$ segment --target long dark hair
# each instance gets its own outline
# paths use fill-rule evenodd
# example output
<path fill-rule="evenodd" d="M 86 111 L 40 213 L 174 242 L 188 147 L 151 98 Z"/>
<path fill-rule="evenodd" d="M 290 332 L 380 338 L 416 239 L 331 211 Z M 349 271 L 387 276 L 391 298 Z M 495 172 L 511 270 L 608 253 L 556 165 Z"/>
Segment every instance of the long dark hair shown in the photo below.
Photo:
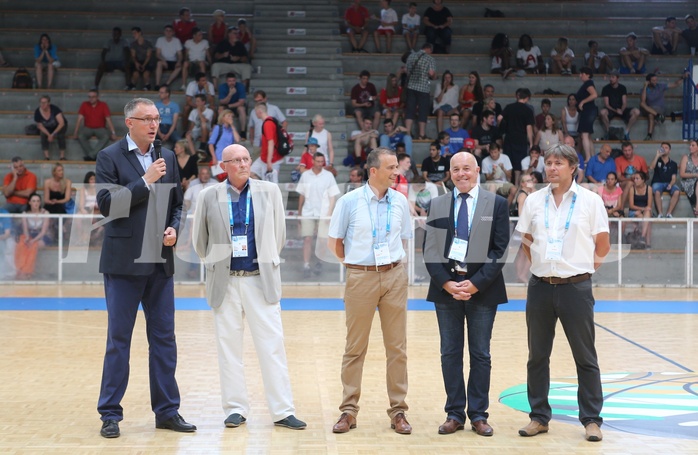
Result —
<path fill-rule="evenodd" d="M 474 94 L 477 101 L 480 102 L 484 100 L 484 92 L 482 86 L 481 79 L 479 73 L 476 71 L 472 71 L 468 74 L 470 75 L 474 75 L 476 77 L 476 81 L 475 86 L 473 90 L 473 94 Z"/>
<path fill-rule="evenodd" d="M 91 171 L 88 171 L 85 175 L 83 184 L 88 184 L 91 177 L 96 177 L 96 176 L 95 172 Z"/>
<path fill-rule="evenodd" d="M 52 43 L 50 37 L 47 33 L 42 33 L 38 41 L 38 45 L 41 46 L 41 42 L 44 37 L 46 37 L 49 43 L 48 51 L 52 49 Z"/>
<path fill-rule="evenodd" d="M 451 82 L 449 87 L 454 86 L 454 77 L 450 70 L 445 70 L 442 76 L 441 83 L 441 87 L 444 88 L 445 82 L 445 77 L 448 73 L 451 77 Z"/>
<path fill-rule="evenodd" d="M 509 46 L 509 40 L 507 35 L 503 33 L 497 33 L 493 38 L 491 44 L 491 49 L 499 49 L 504 48 Z"/>

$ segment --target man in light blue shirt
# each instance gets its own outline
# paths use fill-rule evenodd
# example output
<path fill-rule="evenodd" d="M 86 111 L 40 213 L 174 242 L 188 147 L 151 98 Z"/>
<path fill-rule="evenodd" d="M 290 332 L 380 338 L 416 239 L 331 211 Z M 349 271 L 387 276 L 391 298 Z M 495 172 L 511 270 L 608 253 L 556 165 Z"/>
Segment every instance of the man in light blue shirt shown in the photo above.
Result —
<path fill-rule="evenodd" d="M 160 101 L 155 103 L 155 107 L 158 109 L 161 120 L 158 131 L 158 138 L 164 143 L 170 142 L 175 143 L 181 139 L 181 135 L 177 131 L 177 126 L 179 118 L 180 109 L 178 104 L 170 101 L 171 93 L 171 88 L 167 85 L 159 87 L 159 93 Z"/>

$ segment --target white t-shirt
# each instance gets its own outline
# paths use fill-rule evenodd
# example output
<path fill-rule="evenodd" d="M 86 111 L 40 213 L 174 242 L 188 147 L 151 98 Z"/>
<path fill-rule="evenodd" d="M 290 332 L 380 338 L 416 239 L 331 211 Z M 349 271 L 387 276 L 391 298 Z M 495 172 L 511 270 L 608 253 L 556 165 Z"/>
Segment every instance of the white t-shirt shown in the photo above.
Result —
<path fill-rule="evenodd" d="M 574 52 L 569 48 L 568 48 L 563 52 L 562 56 L 563 58 L 565 57 L 574 58 L 575 56 Z M 559 54 L 558 53 L 553 47 L 553 50 L 551 52 L 551 56 L 555 56 Z"/>
<path fill-rule="evenodd" d="M 597 55 L 594 58 L 594 68 L 597 69 L 600 67 L 601 62 L 606 56 L 605 52 L 597 51 Z M 590 57 L 590 53 L 588 52 L 584 54 L 584 56 L 585 66 L 588 61 Z"/>
<path fill-rule="evenodd" d="M 180 40 L 174 37 L 168 42 L 165 37 L 159 37 L 156 42 L 156 48 L 160 50 L 160 55 L 167 61 L 177 61 L 177 52 L 182 50 L 182 46 Z"/>
<path fill-rule="evenodd" d="M 190 96 L 193 97 L 198 94 L 210 95 L 214 95 L 215 91 L 214 87 L 212 83 L 207 81 L 207 87 L 205 92 L 198 87 L 197 81 L 192 81 L 188 83 L 185 92 L 186 96 Z"/>
<path fill-rule="evenodd" d="M 201 121 L 200 121 L 198 109 L 195 109 L 190 112 L 188 119 L 189 121 L 194 123 L 194 129 L 201 129 Z M 204 111 L 203 115 L 206 120 L 208 130 L 211 131 L 211 125 L 214 113 L 211 109 L 207 107 Z"/>
<path fill-rule="evenodd" d="M 329 171 L 323 169 L 316 175 L 312 169 L 302 173 L 298 184 L 296 190 L 299 194 L 303 195 L 305 199 L 303 204 L 301 216 L 310 216 L 314 217 L 325 216 L 330 216 L 330 198 L 337 197 L 340 193 L 334 177 Z"/>
<path fill-rule="evenodd" d="M 188 59 L 190 62 L 205 61 L 206 59 L 206 52 L 209 48 L 209 44 L 207 40 L 203 39 L 198 43 L 194 43 L 193 39 L 190 39 L 185 42 L 184 48 L 185 47 L 187 51 Z"/>
<path fill-rule="evenodd" d="M 457 84 L 455 84 L 450 88 L 446 92 L 443 96 L 440 103 L 437 102 L 437 97 L 441 92 L 442 89 L 441 82 L 437 82 L 434 94 L 433 103 L 433 110 L 445 105 L 449 105 L 453 108 L 458 108 L 459 104 L 458 98 L 459 94 L 459 88 Z"/>
<path fill-rule="evenodd" d="M 403 32 L 410 31 L 418 31 L 421 22 L 420 15 L 416 14 L 414 16 L 410 16 L 408 12 L 402 16 L 402 22 Z"/>
<path fill-rule="evenodd" d="M 535 171 L 539 172 L 544 175 L 545 168 L 544 159 L 542 153 L 541 155 L 538 159 L 538 162 Z M 528 169 L 530 165 L 530 160 L 531 160 L 530 156 L 528 156 L 521 160 L 521 166 L 524 171 Z"/>
<path fill-rule="evenodd" d="M 381 9 L 381 22 L 394 23 L 398 23 L 398 17 L 396 11 L 391 8 L 386 9 Z M 379 25 L 377 30 L 390 30 L 394 31 L 394 26 L 387 26 Z"/>
<path fill-rule="evenodd" d="M 503 164 L 506 171 L 511 171 L 513 167 L 510 160 L 508 156 L 503 153 L 501 153 L 499 158 L 495 161 L 489 156 L 482 160 L 482 172 L 485 174 L 491 174 L 494 169 L 495 173 L 493 180 L 488 180 L 486 181 L 501 182 L 506 182 L 507 180 L 506 175 L 499 165 Z"/>
<path fill-rule="evenodd" d="M 531 69 L 537 68 L 542 54 L 538 46 L 534 46 L 528 51 L 521 49 L 517 50 L 516 56 L 517 60 L 520 59 L 524 62 L 524 68 Z"/>
<path fill-rule="evenodd" d="M 190 203 L 189 209 L 187 211 L 189 214 L 194 213 L 196 206 L 198 196 L 202 190 L 218 183 L 214 179 L 210 180 L 204 184 L 200 182 L 198 178 L 194 181 L 190 182 L 188 189 L 184 193 L 184 201 L 189 201 Z M 196 181 L 198 183 L 193 183 Z"/>

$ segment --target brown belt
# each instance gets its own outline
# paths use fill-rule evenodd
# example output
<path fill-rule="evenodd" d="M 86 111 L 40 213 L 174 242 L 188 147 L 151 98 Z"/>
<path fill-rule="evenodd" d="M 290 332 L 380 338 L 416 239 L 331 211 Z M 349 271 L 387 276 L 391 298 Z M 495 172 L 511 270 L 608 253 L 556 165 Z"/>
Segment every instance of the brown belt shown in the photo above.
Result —
<path fill-rule="evenodd" d="M 237 277 L 247 277 L 260 275 L 260 271 L 258 270 L 251 271 L 241 270 L 230 270 L 230 276 Z"/>
<path fill-rule="evenodd" d="M 388 271 L 396 267 L 401 264 L 401 261 L 397 261 L 392 263 L 378 266 L 367 266 L 351 264 L 344 264 L 347 268 L 360 270 L 365 271 L 370 271 L 383 272 Z"/>
<path fill-rule="evenodd" d="M 552 285 L 572 284 L 585 281 L 591 278 L 591 273 L 585 273 L 566 278 L 554 277 L 535 277 L 542 281 Z"/>

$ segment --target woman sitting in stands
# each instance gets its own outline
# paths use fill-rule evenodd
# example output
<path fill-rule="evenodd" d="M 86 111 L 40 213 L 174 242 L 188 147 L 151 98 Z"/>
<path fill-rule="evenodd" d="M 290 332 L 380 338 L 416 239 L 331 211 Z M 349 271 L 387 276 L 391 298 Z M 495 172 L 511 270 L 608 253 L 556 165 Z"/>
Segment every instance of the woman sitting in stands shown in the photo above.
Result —
<path fill-rule="evenodd" d="M 628 199 L 629 204 L 628 217 L 633 218 L 637 218 L 648 219 L 652 217 L 652 206 L 651 191 L 647 182 L 647 174 L 643 171 L 639 171 L 632 175 L 633 185 L 630 187 Z M 629 242 L 633 245 L 637 245 L 640 248 L 650 248 L 651 223 L 647 221 L 643 221 L 641 228 L 641 233 L 637 242 Z M 637 234 L 638 229 L 636 226 L 635 233 Z"/>
<path fill-rule="evenodd" d="M 679 172 L 681 179 L 682 188 L 689 200 L 695 216 L 698 216 L 697 194 L 698 192 L 698 139 L 694 139 L 689 142 L 689 154 L 682 157 L 679 167 Z"/>
<path fill-rule="evenodd" d="M 539 47 L 534 45 L 531 36 L 527 34 L 522 34 L 519 39 L 518 48 L 516 55 L 517 68 L 521 69 L 530 74 L 542 74 L 544 71 L 544 65 L 541 51 Z"/>
<path fill-rule="evenodd" d="M 46 216 L 49 212 L 42 208 L 42 199 L 38 194 L 34 193 L 29 197 L 28 206 L 25 215 L 22 219 L 22 231 L 15 249 L 15 262 L 18 280 L 27 280 L 34 276 L 37 254 L 39 249 L 44 247 L 51 242 L 51 238 L 48 236 L 49 220 Z"/>
<path fill-rule="evenodd" d="M 52 45 L 49 35 L 43 32 L 40 37 L 38 44 L 35 45 L 34 50 L 36 81 L 36 88 L 42 88 L 43 74 L 43 68 L 46 67 L 48 76 L 46 88 L 52 88 L 55 72 L 56 69 L 60 67 L 60 62 L 57 55 L 56 47 Z"/>
<path fill-rule="evenodd" d="M 177 161 L 180 179 L 181 179 L 182 191 L 186 191 L 188 188 L 191 181 L 198 177 L 198 155 L 189 155 L 188 152 L 187 141 L 184 139 L 175 142 L 174 150 Z"/>
<path fill-rule="evenodd" d="M 65 160 L 66 140 L 65 135 L 67 128 L 67 122 L 60 108 L 51 104 L 49 95 L 43 95 L 40 99 L 40 106 L 35 110 L 34 119 L 37 125 L 40 134 L 41 144 L 45 160 L 50 160 L 49 152 L 50 144 L 57 142 L 59 148 L 60 160 Z"/>
<path fill-rule="evenodd" d="M 44 194 L 45 198 L 44 207 L 49 213 L 56 214 L 64 214 L 69 213 L 67 209 L 66 205 L 72 198 L 72 184 L 71 180 L 64 177 L 64 168 L 62 164 L 58 163 L 52 168 L 52 177 L 44 181 Z"/>
<path fill-rule="evenodd" d="M 217 44 L 226 39 L 227 31 L 227 25 L 225 22 L 225 11 L 220 9 L 216 9 L 212 14 L 214 21 L 210 26 L 208 32 L 207 38 L 211 49 L 215 48 Z"/>
<path fill-rule="evenodd" d="M 562 75 L 572 75 L 572 66 L 575 55 L 573 51 L 568 46 L 568 38 L 560 37 L 557 42 L 557 43 L 551 52 L 551 56 L 553 63 L 553 72 Z"/>
<path fill-rule="evenodd" d="M 86 246 L 89 240 L 96 241 L 102 239 L 104 226 L 101 226 L 93 230 L 90 228 L 90 224 L 94 224 L 100 220 L 100 210 L 97 202 L 96 175 L 94 171 L 90 171 L 85 174 L 83 185 L 80 189 L 78 195 L 77 209 L 79 214 L 84 215 L 96 215 L 90 220 L 77 220 L 77 226 L 80 226 L 81 232 L 85 234 L 78 236 Z"/>
<path fill-rule="evenodd" d="M 459 87 L 453 82 L 453 75 L 449 70 L 445 70 L 442 76 L 441 82 L 437 83 L 434 94 L 433 109 L 437 116 L 437 132 L 444 131 L 443 122 L 444 116 L 450 119 L 450 115 L 458 113 L 458 107 Z"/>
<path fill-rule="evenodd" d="M 549 113 L 544 117 L 544 125 L 542 129 L 537 132 L 533 143 L 538 145 L 543 153 L 552 147 L 563 143 L 563 134 L 557 127 L 557 122 L 553 114 Z"/>
<path fill-rule="evenodd" d="M 624 214 L 622 204 L 622 189 L 617 185 L 618 181 L 616 173 L 612 171 L 607 174 L 605 183 L 597 189 L 602 199 L 609 218 L 614 217 L 622 217 Z"/>
<path fill-rule="evenodd" d="M 379 94 L 379 99 L 382 110 L 382 113 L 386 119 L 390 118 L 396 127 L 398 124 L 398 120 L 402 112 L 402 105 L 401 100 L 402 88 L 398 84 L 398 80 L 396 75 L 392 73 L 389 73 L 386 79 L 386 84 Z"/>
<path fill-rule="evenodd" d="M 494 37 L 491 43 L 490 56 L 492 58 L 491 65 L 491 73 L 496 74 L 501 74 L 504 80 L 513 70 L 511 66 L 511 60 L 513 53 L 509 45 L 509 39 L 507 35 L 503 33 L 497 33 Z"/>
<path fill-rule="evenodd" d="M 460 91 L 459 98 L 459 112 L 461 116 L 461 128 L 465 128 L 465 125 L 469 125 L 470 118 L 472 112 L 472 108 L 476 102 L 480 102 L 484 100 L 484 92 L 482 86 L 480 77 L 478 71 L 472 71 L 469 75 L 469 79 L 468 84 L 463 85 Z"/>

